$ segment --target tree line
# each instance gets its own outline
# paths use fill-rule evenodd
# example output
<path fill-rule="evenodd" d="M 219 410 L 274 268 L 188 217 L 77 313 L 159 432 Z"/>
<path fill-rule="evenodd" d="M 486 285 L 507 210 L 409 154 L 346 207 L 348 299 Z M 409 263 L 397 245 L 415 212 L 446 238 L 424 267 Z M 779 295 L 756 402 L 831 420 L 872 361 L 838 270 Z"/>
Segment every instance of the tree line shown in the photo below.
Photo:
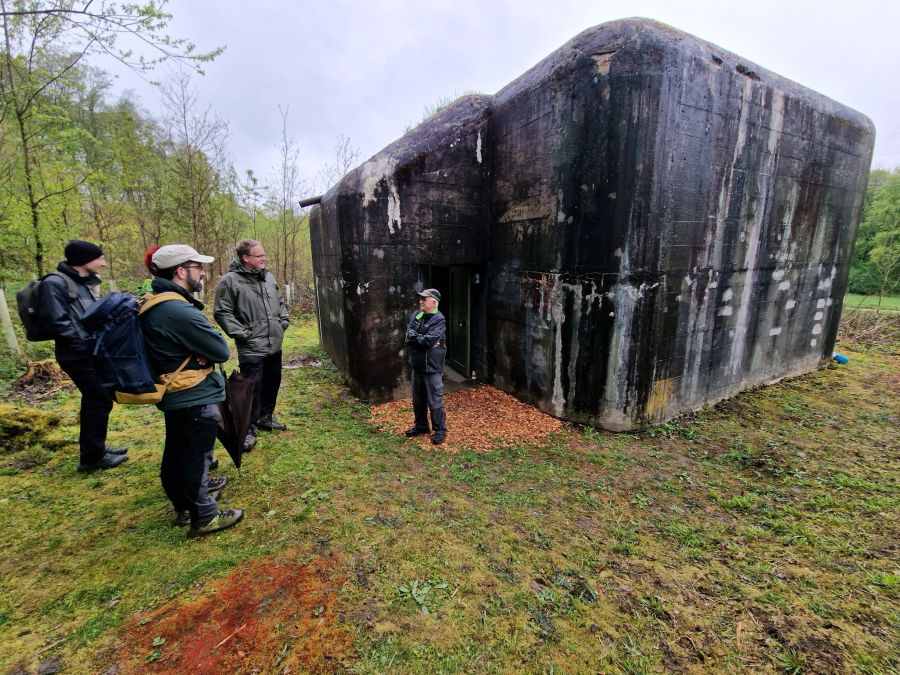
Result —
<path fill-rule="evenodd" d="M 217 257 L 209 274 L 211 283 L 227 271 L 235 242 L 243 237 L 261 240 L 269 255 L 269 264 L 282 284 L 291 286 L 293 304 L 311 308 L 314 294 L 307 218 L 297 203 L 308 188 L 298 172 L 298 145 L 288 132 L 288 108 L 281 109 L 280 163 L 264 187 L 252 172 L 237 172 L 228 156 L 229 126 L 199 99 L 191 79 L 221 52 L 221 47 L 202 54 L 191 43 L 168 36 L 165 2 L 144 5 L 80 2 L 69 0 L 0 0 L 3 21 L 0 72 L 0 286 L 53 271 L 66 241 L 77 236 L 102 243 L 110 265 L 105 275 L 114 289 L 117 281 L 144 279 L 143 252 L 150 246 L 180 241 Z M 129 93 L 114 98 L 110 74 L 90 64 L 89 55 L 108 54 L 137 70 L 146 70 L 168 63 L 157 89 L 168 114 L 163 122 L 142 110 Z M 325 169 L 321 178 L 332 181 L 358 158 L 348 139 L 340 138 L 333 167 Z M 139 55 L 119 47 L 122 36 L 136 38 L 150 55 Z"/>
<path fill-rule="evenodd" d="M 900 295 L 900 167 L 890 170 L 878 169 L 871 171 L 864 200 L 863 210 L 851 263 L 848 286 L 850 292 L 869 295 Z"/>

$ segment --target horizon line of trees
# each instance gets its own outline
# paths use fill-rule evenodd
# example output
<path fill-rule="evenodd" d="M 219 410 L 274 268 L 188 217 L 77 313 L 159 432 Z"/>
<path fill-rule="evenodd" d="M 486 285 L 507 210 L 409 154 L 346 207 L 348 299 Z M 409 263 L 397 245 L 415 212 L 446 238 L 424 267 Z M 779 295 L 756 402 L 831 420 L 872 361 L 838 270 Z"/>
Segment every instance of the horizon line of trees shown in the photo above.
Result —
<path fill-rule="evenodd" d="M 875 169 L 870 172 L 858 231 L 853 253 L 851 257 L 848 284 L 848 292 L 866 295 L 887 296 L 900 294 L 900 166 L 892 170 Z"/>
<path fill-rule="evenodd" d="M 217 258 L 210 271 L 210 284 L 227 271 L 237 240 L 251 238 L 261 241 L 269 254 L 269 266 L 283 285 L 292 285 L 294 303 L 310 310 L 314 298 L 308 219 L 298 203 L 309 187 L 299 174 L 299 146 L 288 130 L 289 108 L 281 107 L 280 164 L 262 186 L 251 170 L 239 175 L 228 157 L 229 125 L 201 102 L 191 83 L 190 69 L 202 75 L 201 66 L 214 60 L 224 48 L 200 54 L 190 42 L 172 38 L 165 31 L 169 20 L 164 1 L 143 6 L 56 0 L 0 0 L 2 19 L 0 78 L 0 286 L 53 271 L 69 238 L 91 239 L 103 245 L 110 266 L 103 276 L 111 281 L 146 277 L 142 254 L 149 246 L 184 242 Z M 162 122 L 146 112 L 126 93 L 114 99 L 110 74 L 88 63 L 90 54 L 109 54 L 136 70 L 147 71 L 164 62 L 171 66 L 157 87 L 168 116 Z M 348 138 L 338 137 L 333 166 L 325 167 L 317 179 L 335 183 L 359 158 Z M 138 38 L 152 53 L 150 60 L 118 48 L 117 39 L 124 35 Z"/>

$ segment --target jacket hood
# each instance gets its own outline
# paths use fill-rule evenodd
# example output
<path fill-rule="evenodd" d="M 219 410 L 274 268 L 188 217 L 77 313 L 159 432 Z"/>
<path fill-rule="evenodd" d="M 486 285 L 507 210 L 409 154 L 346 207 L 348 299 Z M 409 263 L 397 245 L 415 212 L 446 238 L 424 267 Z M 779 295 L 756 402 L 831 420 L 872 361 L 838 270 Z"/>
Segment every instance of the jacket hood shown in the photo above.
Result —
<path fill-rule="evenodd" d="M 229 266 L 229 272 L 234 272 L 253 277 L 258 277 L 263 280 L 266 278 L 267 268 L 249 270 L 245 268 L 239 259 L 233 259 Z"/>
<path fill-rule="evenodd" d="M 81 283 L 91 287 L 99 285 L 101 281 L 100 277 L 93 273 L 83 277 L 81 274 L 65 261 L 61 261 L 57 266 L 56 271 L 71 278 L 77 283 Z"/>

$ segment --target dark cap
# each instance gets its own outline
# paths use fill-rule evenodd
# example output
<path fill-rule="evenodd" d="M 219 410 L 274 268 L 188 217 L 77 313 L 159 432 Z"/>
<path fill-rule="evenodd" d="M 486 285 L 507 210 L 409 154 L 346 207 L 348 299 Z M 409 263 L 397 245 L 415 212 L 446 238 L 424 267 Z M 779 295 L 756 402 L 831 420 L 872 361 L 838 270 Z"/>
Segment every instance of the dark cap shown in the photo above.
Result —
<path fill-rule="evenodd" d="M 433 298 L 440 303 L 441 296 L 438 290 L 431 288 L 433 289 L 427 289 L 417 294 L 421 297 Z"/>
<path fill-rule="evenodd" d="M 65 258 L 67 263 L 72 266 L 78 266 L 86 264 L 95 260 L 104 255 L 103 251 L 101 247 L 93 243 L 81 240 L 74 239 L 69 241 L 64 250 Z"/>

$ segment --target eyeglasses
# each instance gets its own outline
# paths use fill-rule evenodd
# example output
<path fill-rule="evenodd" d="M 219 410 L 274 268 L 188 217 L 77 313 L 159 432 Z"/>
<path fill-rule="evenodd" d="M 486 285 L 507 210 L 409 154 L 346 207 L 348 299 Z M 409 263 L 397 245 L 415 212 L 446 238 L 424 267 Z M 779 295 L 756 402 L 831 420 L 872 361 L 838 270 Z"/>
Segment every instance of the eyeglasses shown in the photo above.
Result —
<path fill-rule="evenodd" d="M 203 265 L 199 263 L 195 264 L 185 264 L 180 266 L 184 269 L 199 269 L 203 267 Z"/>
<path fill-rule="evenodd" d="M 245 257 L 265 258 L 266 258 L 266 254 L 255 255 L 249 254 L 245 254 Z"/>

